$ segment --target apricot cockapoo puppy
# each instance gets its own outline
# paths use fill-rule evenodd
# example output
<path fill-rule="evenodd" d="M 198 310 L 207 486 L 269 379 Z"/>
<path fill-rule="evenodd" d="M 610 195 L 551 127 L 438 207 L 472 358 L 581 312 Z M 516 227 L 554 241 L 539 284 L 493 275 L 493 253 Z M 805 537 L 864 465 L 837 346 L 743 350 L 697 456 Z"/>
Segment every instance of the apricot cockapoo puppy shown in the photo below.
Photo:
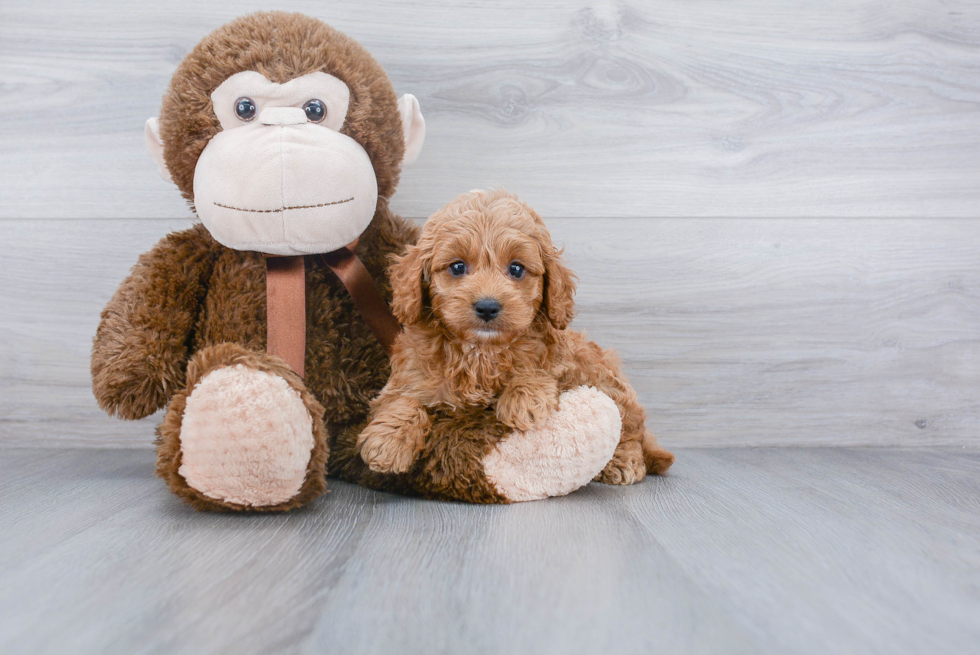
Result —
<path fill-rule="evenodd" d="M 629 484 L 640 481 L 647 473 L 664 473 L 675 460 L 672 454 L 662 449 L 644 423 L 644 412 L 615 355 L 566 327 L 574 315 L 575 277 L 564 264 L 541 217 L 516 197 L 502 190 L 465 193 L 427 220 L 418 243 L 397 258 L 389 272 L 393 289 L 393 312 L 406 327 L 394 343 L 391 378 L 371 407 L 371 422 L 357 439 L 363 459 L 374 471 L 396 473 L 409 471 L 431 428 L 427 408 L 445 405 L 453 408 L 468 405 L 492 407 L 500 422 L 522 432 L 545 422 L 558 407 L 560 393 L 587 384 L 608 395 L 618 406 L 622 421 L 621 439 L 612 458 L 595 480 L 611 484 Z"/>

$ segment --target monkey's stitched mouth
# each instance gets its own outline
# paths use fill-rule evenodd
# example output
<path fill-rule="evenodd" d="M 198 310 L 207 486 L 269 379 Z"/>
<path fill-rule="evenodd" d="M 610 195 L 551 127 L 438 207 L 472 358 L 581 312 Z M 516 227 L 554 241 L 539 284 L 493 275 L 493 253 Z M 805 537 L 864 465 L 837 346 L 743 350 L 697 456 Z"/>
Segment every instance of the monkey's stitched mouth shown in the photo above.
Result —
<path fill-rule="evenodd" d="M 313 208 L 317 208 L 346 203 L 355 199 L 352 197 L 347 199 L 343 200 L 313 205 L 299 206 L 292 206 L 275 209 L 270 209 L 264 210 L 240 208 L 222 204 L 215 202 L 213 204 L 218 207 L 231 209 L 237 211 L 256 213 L 279 213 L 288 210 L 293 210 Z"/>

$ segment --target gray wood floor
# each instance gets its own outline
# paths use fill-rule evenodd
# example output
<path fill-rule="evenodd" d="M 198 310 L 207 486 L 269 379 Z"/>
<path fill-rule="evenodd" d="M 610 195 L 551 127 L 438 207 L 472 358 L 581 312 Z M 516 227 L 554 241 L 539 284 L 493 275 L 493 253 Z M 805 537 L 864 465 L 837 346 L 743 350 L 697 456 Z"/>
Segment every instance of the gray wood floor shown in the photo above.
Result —
<path fill-rule="evenodd" d="M 680 449 L 672 475 L 625 489 L 592 485 L 568 497 L 515 506 L 483 507 L 411 500 L 333 482 L 331 493 L 306 510 L 283 516 L 235 516 L 195 513 L 170 495 L 151 474 L 153 454 L 143 450 L 0 449 L 0 653 L 767 653 L 975 653 L 980 635 L 980 452 L 961 449 Z"/>

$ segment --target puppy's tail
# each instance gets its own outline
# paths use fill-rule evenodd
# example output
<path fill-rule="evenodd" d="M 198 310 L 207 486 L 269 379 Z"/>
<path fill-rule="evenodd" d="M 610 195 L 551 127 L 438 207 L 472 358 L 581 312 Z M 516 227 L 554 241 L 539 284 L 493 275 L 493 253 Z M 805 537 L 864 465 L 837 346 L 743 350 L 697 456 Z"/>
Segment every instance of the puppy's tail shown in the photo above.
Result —
<path fill-rule="evenodd" d="M 648 430 L 644 434 L 642 445 L 643 454 L 646 467 L 648 473 L 660 475 L 664 474 L 670 467 L 673 463 L 675 458 L 673 454 L 661 448 L 652 432 Z"/>

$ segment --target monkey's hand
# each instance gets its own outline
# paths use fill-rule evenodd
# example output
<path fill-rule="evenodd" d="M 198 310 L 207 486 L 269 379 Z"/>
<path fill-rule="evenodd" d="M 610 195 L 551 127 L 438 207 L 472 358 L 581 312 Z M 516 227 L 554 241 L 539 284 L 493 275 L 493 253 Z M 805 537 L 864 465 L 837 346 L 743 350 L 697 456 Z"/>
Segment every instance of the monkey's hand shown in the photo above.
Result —
<path fill-rule="evenodd" d="M 188 339 L 199 314 L 212 264 L 209 242 L 203 235 L 203 227 L 199 226 L 166 237 L 149 252 L 143 255 L 105 308 L 94 341 L 91 362 L 93 392 L 99 404 L 105 411 L 125 419 L 140 419 L 163 407 L 183 385 L 188 356 Z"/>
<path fill-rule="evenodd" d="M 495 414 L 502 423 L 518 430 L 525 431 L 544 423 L 558 407 L 558 390 L 556 381 L 552 378 L 536 377 L 507 387 L 496 401 Z"/>
<path fill-rule="evenodd" d="M 431 428 L 431 422 L 423 405 L 417 400 L 403 396 L 397 396 L 381 406 L 376 412 L 368 426 L 362 431 L 357 440 L 357 446 L 362 458 L 372 471 L 384 473 L 404 473 L 409 470 L 421 451 Z"/>

